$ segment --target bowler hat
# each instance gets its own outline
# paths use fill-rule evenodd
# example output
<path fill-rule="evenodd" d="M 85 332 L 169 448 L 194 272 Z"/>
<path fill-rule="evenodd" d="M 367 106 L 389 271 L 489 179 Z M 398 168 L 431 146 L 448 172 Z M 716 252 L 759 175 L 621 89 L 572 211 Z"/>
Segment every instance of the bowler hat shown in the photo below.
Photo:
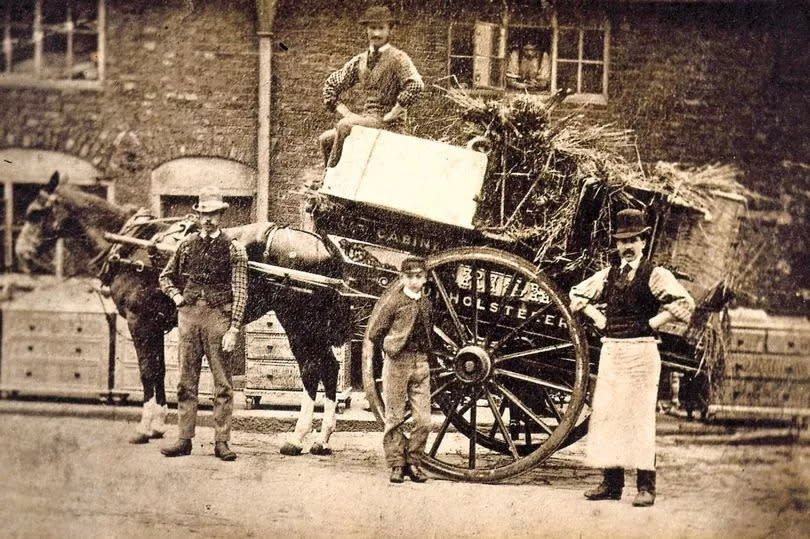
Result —
<path fill-rule="evenodd" d="M 412 256 L 404 259 L 401 265 L 401 272 L 407 274 L 412 273 L 416 273 L 427 270 L 426 262 L 424 258 Z"/>
<path fill-rule="evenodd" d="M 643 212 L 635 209 L 626 209 L 618 212 L 616 224 L 616 231 L 613 235 L 613 239 L 626 239 L 641 235 L 652 229 L 646 225 L 645 218 Z"/>
<path fill-rule="evenodd" d="M 210 213 L 223 210 L 229 207 L 229 204 L 223 201 L 223 198 L 219 188 L 215 186 L 205 186 L 200 191 L 198 203 L 193 206 L 193 210 L 200 213 Z"/>
<path fill-rule="evenodd" d="M 362 24 L 381 23 L 397 23 L 398 21 L 392 14 L 389 8 L 385 6 L 372 6 L 367 9 L 359 22 Z"/>

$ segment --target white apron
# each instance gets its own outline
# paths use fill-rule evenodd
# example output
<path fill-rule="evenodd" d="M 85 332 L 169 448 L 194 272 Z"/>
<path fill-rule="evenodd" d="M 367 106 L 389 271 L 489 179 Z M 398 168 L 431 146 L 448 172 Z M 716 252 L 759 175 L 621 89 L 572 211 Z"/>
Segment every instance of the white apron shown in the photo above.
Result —
<path fill-rule="evenodd" d="M 591 466 L 603 468 L 616 467 L 655 470 L 655 430 L 657 397 L 661 363 L 656 341 L 652 336 L 626 339 L 603 338 L 596 387 L 594 393 L 588 434 L 586 438 L 586 463 Z"/>

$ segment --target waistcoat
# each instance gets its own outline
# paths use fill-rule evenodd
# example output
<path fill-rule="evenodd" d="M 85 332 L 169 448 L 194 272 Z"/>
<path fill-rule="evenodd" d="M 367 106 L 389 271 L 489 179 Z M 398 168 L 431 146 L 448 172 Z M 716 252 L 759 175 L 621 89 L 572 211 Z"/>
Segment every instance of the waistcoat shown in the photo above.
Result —
<path fill-rule="evenodd" d="M 620 269 L 618 265 L 612 266 L 608 274 L 606 285 L 606 321 L 605 336 L 613 338 L 632 338 L 655 335 L 648 322 L 659 311 L 660 303 L 652 293 L 649 287 L 649 280 L 653 267 L 648 261 L 643 261 L 636 270 L 634 279 L 629 283 L 620 276 Z"/>
<path fill-rule="evenodd" d="M 231 239 L 221 232 L 218 237 L 213 239 L 203 238 L 198 234 L 194 234 L 188 241 L 184 260 L 181 269 L 186 283 L 183 292 L 184 301 L 192 305 L 199 299 L 204 298 L 210 306 L 218 306 L 232 302 L 230 247 Z"/>
<path fill-rule="evenodd" d="M 422 299 L 420 299 L 417 315 L 410 334 L 402 350 L 415 353 L 427 353 L 431 351 L 431 344 L 428 332 L 429 320 L 429 316 L 427 312 L 427 303 Z"/>
<path fill-rule="evenodd" d="M 372 69 L 368 69 L 368 52 L 360 63 L 359 70 L 359 87 L 366 97 L 364 105 L 364 114 L 381 116 L 388 112 L 395 104 L 398 96 L 402 89 L 400 82 L 400 70 L 406 69 L 400 60 L 401 51 L 391 46 L 381 53 L 376 65 Z"/>

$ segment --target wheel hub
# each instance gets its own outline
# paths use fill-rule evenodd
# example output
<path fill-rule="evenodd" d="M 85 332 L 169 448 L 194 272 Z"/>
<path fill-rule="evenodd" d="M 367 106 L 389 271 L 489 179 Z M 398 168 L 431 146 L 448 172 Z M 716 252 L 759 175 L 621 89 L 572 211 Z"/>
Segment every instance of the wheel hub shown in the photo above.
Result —
<path fill-rule="evenodd" d="M 475 383 L 482 382 L 490 376 L 492 367 L 492 361 L 487 351 L 482 347 L 475 345 L 470 345 L 460 349 L 456 356 L 455 369 L 457 377 L 464 382 L 469 383 Z"/>

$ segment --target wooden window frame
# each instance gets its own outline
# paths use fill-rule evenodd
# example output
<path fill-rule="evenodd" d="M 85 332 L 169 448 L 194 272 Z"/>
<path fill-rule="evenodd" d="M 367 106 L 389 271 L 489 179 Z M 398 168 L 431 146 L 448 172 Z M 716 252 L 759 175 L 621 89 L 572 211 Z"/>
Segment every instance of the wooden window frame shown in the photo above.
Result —
<path fill-rule="evenodd" d="M 577 91 L 568 96 L 567 101 L 571 103 L 606 105 L 608 100 L 608 89 L 610 62 L 610 38 L 611 28 L 609 19 L 605 15 L 599 24 L 584 24 L 580 25 L 560 24 L 556 13 L 551 16 L 550 25 L 510 24 L 506 26 L 496 23 L 485 23 L 502 27 L 502 42 L 499 49 L 504 53 L 498 60 L 505 63 L 506 59 L 505 51 L 509 50 L 509 35 L 511 29 L 551 30 L 551 78 L 550 91 L 527 92 L 527 95 L 536 96 L 540 99 L 546 98 L 558 90 L 558 63 L 576 63 L 578 67 L 577 72 Z M 581 93 L 582 77 L 582 68 L 584 64 L 602 65 L 602 93 Z M 603 32 L 603 53 L 602 60 L 587 60 L 583 58 L 584 38 L 585 31 L 597 30 Z M 572 29 L 579 32 L 578 59 L 559 58 L 559 31 Z M 475 60 L 475 48 L 472 56 L 453 54 L 453 33 L 456 28 L 472 29 L 474 31 L 476 24 L 483 22 L 477 20 L 475 23 L 459 22 L 451 22 L 448 33 L 448 57 L 447 66 L 448 80 L 453 80 L 452 63 L 453 58 L 463 58 Z M 472 94 L 517 94 L 525 92 L 507 88 L 505 82 L 505 66 L 502 66 L 501 86 L 472 87 L 467 90 Z"/>
<path fill-rule="evenodd" d="M 101 90 L 105 79 L 106 35 L 106 0 L 97 0 L 96 24 L 97 46 L 97 69 L 98 77 L 93 80 L 78 80 L 54 78 L 47 78 L 42 76 L 42 64 L 44 33 L 42 18 L 42 5 L 46 0 L 35 0 L 34 20 L 32 22 L 32 40 L 34 44 L 34 74 L 22 74 L 13 72 L 13 41 L 11 37 L 11 27 L 14 23 L 9 18 L 7 14 L 3 14 L 2 27 L 2 52 L 5 57 L 5 71 L 0 72 L 0 87 L 20 87 L 93 90 Z M 67 43 L 65 55 L 67 64 L 72 66 L 72 59 L 73 37 L 75 33 L 75 28 L 72 21 L 70 18 L 58 28 L 51 27 L 50 30 L 65 34 Z"/>

